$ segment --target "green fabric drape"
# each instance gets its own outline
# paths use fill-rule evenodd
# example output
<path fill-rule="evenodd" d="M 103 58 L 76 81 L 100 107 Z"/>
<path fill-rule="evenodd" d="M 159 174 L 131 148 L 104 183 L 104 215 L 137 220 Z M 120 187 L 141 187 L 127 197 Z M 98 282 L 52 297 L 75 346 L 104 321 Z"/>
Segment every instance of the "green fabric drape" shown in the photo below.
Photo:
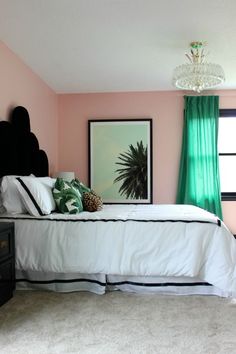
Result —
<path fill-rule="evenodd" d="M 217 146 L 218 136 L 219 108 L 219 96 L 185 96 L 185 109 L 182 148 L 177 195 L 177 204 L 190 204 L 198 206 L 215 214 L 222 219 L 221 198 L 220 186 L 218 148 Z"/>

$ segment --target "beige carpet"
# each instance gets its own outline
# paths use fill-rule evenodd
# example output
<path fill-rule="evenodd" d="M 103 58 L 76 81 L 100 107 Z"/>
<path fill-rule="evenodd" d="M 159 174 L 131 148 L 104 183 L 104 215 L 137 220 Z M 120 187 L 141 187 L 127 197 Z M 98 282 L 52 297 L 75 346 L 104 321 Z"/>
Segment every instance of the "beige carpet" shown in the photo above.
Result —
<path fill-rule="evenodd" d="M 50 354 L 79 353 L 83 354 L 142 353 L 146 354 L 158 353 L 195 354 L 199 353 L 214 354 L 227 354 L 236 353 L 236 302 L 218 297 L 188 296 L 141 295 L 118 292 L 112 292 L 101 296 L 88 293 L 70 293 L 66 294 L 47 292 L 40 292 L 18 291 L 12 300 L 0 308 L 0 353 L 9 354 L 14 353 L 21 354 L 40 354 L 45 353 Z"/>

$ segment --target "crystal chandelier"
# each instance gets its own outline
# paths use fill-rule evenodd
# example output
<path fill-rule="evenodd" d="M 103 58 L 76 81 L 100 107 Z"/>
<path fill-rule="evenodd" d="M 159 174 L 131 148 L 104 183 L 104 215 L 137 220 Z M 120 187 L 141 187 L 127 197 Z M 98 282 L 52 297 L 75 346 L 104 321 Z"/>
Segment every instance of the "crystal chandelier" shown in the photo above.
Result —
<path fill-rule="evenodd" d="M 181 65 L 175 68 L 173 78 L 173 82 L 174 86 L 180 89 L 197 91 L 199 93 L 204 90 L 212 88 L 220 84 L 225 81 L 224 71 L 220 65 L 212 63 L 205 62 L 206 55 L 204 51 L 205 43 L 197 41 L 190 43 L 190 53 L 185 54 L 188 59 L 190 63 Z"/>

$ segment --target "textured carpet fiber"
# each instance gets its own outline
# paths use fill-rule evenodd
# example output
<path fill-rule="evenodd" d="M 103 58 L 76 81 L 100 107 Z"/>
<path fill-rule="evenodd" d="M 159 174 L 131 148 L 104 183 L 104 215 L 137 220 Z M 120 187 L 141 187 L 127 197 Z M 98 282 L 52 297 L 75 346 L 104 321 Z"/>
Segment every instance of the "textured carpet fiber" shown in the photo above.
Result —
<path fill-rule="evenodd" d="M 119 353 L 158 353 L 195 354 L 199 353 L 214 354 L 227 354 L 236 353 L 236 301 L 210 296 L 183 296 L 141 295 L 118 292 L 112 292 L 101 296 L 88 293 L 65 293 L 18 291 L 10 301 L 0 308 L 0 353 L 9 354 L 14 353 L 21 354 L 40 354 L 79 353 L 83 354 L 98 353 L 106 354 Z"/>

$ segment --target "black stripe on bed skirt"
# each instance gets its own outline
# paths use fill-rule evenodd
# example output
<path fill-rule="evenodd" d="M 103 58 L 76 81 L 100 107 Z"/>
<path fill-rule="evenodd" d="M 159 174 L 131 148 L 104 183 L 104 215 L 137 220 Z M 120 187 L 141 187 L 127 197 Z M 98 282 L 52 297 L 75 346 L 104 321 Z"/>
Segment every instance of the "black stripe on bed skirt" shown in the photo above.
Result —
<path fill-rule="evenodd" d="M 178 287 L 191 286 L 213 286 L 210 284 L 205 282 L 183 283 L 168 282 L 162 283 L 147 283 L 139 282 L 127 281 L 111 282 L 107 281 L 106 283 L 91 279 L 71 279 L 63 280 L 59 279 L 47 280 L 31 280 L 23 278 L 21 279 L 16 279 L 16 282 L 26 282 L 34 284 L 42 284 L 63 283 L 67 283 L 84 282 L 95 283 L 102 286 L 110 285 L 114 286 L 121 285 L 126 285 L 126 284 L 130 285 L 146 287 L 165 287 L 174 286 Z"/>
<path fill-rule="evenodd" d="M 178 286 L 182 287 L 187 286 L 212 286 L 211 284 L 204 282 L 185 283 L 166 282 L 164 283 L 147 283 L 128 281 L 121 281 L 119 282 L 107 282 L 107 285 L 127 285 L 125 284 L 131 285 L 147 287 L 163 287 L 174 286 L 178 287 Z"/>
<path fill-rule="evenodd" d="M 215 224 L 219 226 L 221 226 L 221 221 L 222 220 L 218 219 L 214 222 L 215 221 L 194 220 L 185 220 L 177 219 L 179 220 L 171 219 L 166 219 L 162 220 L 156 219 L 107 219 L 61 219 L 53 218 L 53 219 L 45 217 L 41 218 L 37 217 L 24 217 L 4 216 L 0 216 L 0 219 L 19 220 L 43 221 L 70 222 L 131 222 L 129 221 L 136 222 L 148 222 L 159 223 L 170 222 L 175 223 L 179 222 L 186 223 L 194 223 L 211 224 Z"/>
<path fill-rule="evenodd" d="M 67 283 L 84 282 L 95 283 L 102 286 L 106 286 L 106 283 L 91 279 L 82 279 L 84 278 L 78 279 L 62 279 L 44 280 L 33 280 L 22 278 L 18 278 L 20 279 L 16 279 L 16 282 L 26 282 L 34 284 L 44 284 L 61 283 Z"/>

